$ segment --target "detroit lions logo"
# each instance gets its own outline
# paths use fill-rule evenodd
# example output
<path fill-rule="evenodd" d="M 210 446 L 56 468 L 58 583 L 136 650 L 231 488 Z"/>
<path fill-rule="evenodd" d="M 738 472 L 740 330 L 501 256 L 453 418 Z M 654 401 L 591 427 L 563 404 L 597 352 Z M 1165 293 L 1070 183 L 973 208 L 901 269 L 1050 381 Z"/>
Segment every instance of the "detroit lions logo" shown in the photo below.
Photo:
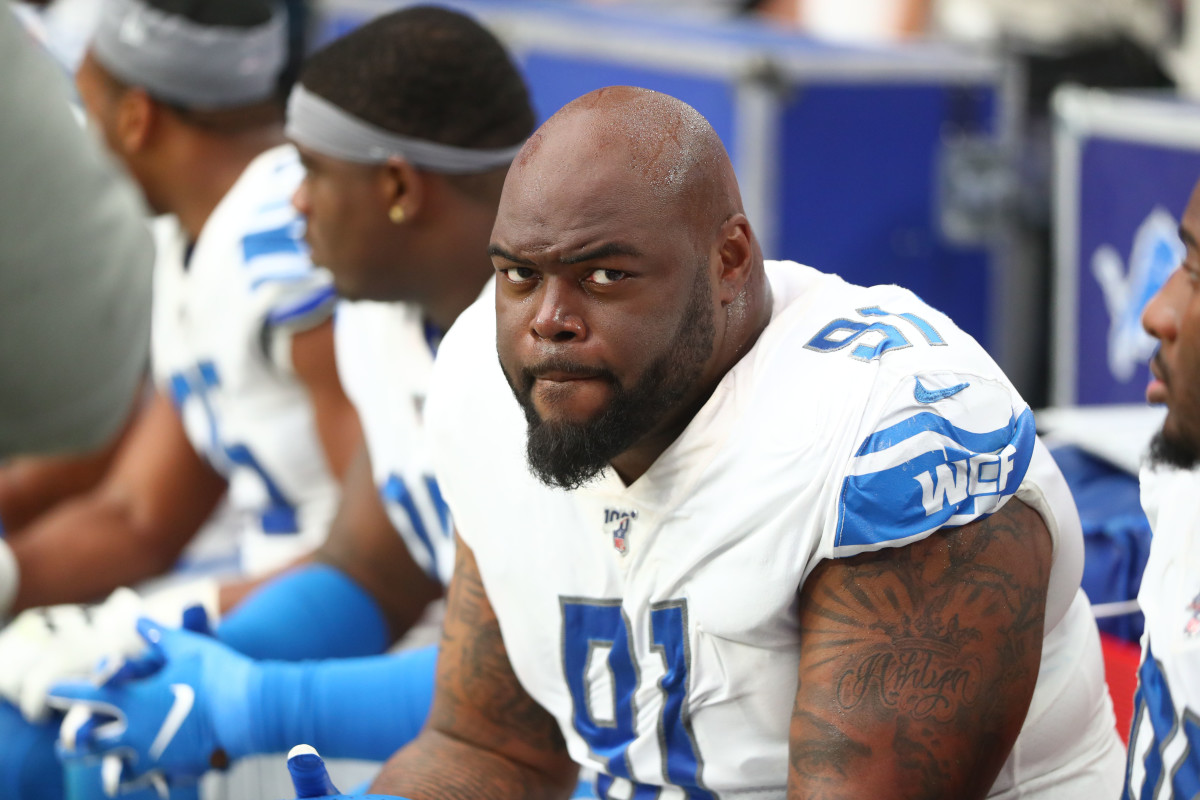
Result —
<path fill-rule="evenodd" d="M 628 551 L 628 537 L 632 520 L 637 519 L 638 511 L 624 511 L 613 509 L 605 509 L 605 526 L 616 525 L 612 530 L 613 546 L 623 557 Z"/>
<path fill-rule="evenodd" d="M 1100 246 L 1092 256 L 1091 271 L 1103 291 L 1110 320 L 1108 340 L 1108 366 L 1113 377 L 1122 382 L 1130 382 L 1140 364 L 1148 363 L 1155 350 L 1156 341 L 1142 329 L 1141 314 L 1146 305 L 1184 258 L 1185 249 L 1178 235 L 1178 221 L 1163 208 L 1155 208 L 1140 226 L 1134 238 L 1127 270 L 1118 251 L 1111 245 Z"/>

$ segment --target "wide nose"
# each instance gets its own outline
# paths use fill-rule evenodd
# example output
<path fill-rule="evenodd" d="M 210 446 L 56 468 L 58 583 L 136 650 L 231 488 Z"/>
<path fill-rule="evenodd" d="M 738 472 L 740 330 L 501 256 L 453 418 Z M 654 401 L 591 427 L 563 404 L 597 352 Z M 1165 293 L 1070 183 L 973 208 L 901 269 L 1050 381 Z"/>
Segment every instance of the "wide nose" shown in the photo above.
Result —
<path fill-rule="evenodd" d="M 1174 340 L 1178 334 L 1179 316 L 1178 302 L 1185 282 L 1188 278 L 1184 269 L 1177 269 L 1147 304 L 1142 313 L 1142 325 L 1149 334 L 1162 341 Z"/>
<path fill-rule="evenodd" d="M 582 292 L 574 282 L 566 278 L 557 276 L 546 276 L 541 289 L 541 298 L 531 325 L 532 334 L 540 339 L 557 342 L 565 342 L 585 338 L 587 334 L 587 328 L 581 310 Z"/>

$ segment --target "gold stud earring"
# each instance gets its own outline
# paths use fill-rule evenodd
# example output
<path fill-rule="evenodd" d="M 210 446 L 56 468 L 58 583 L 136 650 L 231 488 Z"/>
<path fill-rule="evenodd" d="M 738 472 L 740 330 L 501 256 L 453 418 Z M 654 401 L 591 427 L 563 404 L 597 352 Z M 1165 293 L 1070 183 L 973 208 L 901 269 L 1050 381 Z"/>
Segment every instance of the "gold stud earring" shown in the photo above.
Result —
<path fill-rule="evenodd" d="M 398 225 L 404 222 L 406 216 L 403 207 L 398 204 L 395 204 L 389 210 L 388 215 L 391 222 Z"/>

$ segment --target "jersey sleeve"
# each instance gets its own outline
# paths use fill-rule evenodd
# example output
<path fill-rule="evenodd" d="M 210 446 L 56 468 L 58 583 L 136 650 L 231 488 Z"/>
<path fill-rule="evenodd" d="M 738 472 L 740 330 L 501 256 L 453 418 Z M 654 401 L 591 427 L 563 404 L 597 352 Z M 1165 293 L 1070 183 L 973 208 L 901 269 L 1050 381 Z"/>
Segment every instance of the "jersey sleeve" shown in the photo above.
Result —
<path fill-rule="evenodd" d="M 953 371 L 934 371 L 905 375 L 896 380 L 886 399 L 867 414 L 840 481 L 831 554 L 837 558 L 918 541 L 940 528 L 962 526 L 996 512 L 1021 486 L 1034 455 L 1036 436 L 1032 412 L 1011 387 L 1001 380 Z"/>
<path fill-rule="evenodd" d="M 241 241 L 242 257 L 250 289 L 262 314 L 261 342 L 263 353 L 276 367 L 285 372 L 291 372 L 291 337 L 297 333 L 316 327 L 331 317 L 337 300 L 331 277 L 327 271 L 312 264 L 307 246 L 303 239 L 303 221 L 289 208 L 284 215 L 245 234 Z"/>

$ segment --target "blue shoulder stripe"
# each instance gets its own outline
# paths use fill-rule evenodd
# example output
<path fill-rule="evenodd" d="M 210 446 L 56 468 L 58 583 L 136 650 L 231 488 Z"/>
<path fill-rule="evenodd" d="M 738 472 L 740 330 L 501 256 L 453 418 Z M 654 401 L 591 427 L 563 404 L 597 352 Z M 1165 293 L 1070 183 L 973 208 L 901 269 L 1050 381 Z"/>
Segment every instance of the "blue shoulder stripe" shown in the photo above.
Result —
<path fill-rule="evenodd" d="M 839 504 L 835 547 L 861 547 L 906 540 L 944 526 L 962 525 L 990 514 L 1002 499 L 1015 493 L 1026 475 L 1035 448 L 1036 434 L 1032 411 L 1026 409 L 1018 418 L 998 430 L 982 434 L 962 431 L 943 420 L 944 427 L 925 419 L 913 422 L 914 418 L 936 416 L 925 412 L 890 428 L 913 431 L 938 430 L 959 443 L 961 448 L 937 446 L 915 451 L 904 461 L 874 472 L 848 475 L 843 482 Z M 893 444 L 911 438 L 911 434 L 891 440 Z M 884 447 L 869 449 L 864 445 L 860 452 L 873 452 Z"/>
<path fill-rule="evenodd" d="M 294 221 L 277 228 L 259 231 L 245 235 L 242 240 L 243 260 L 247 264 L 257 258 L 269 255 L 306 255 L 306 249 L 301 239 L 297 237 L 298 223 Z"/>
<path fill-rule="evenodd" d="M 1012 417 L 1006 426 L 991 432 L 977 433 L 956 427 L 945 418 L 931 411 L 918 413 L 900 422 L 872 434 L 863 442 L 855 455 L 860 456 L 884 450 L 919 434 L 931 431 L 942 434 L 976 452 L 992 452 L 1002 447 L 1008 441 L 1017 421 Z"/>
<path fill-rule="evenodd" d="M 336 292 L 332 286 L 325 285 L 313 293 L 295 302 L 279 307 L 269 314 L 267 322 L 271 325 L 278 325 L 304 318 L 327 306 L 331 306 L 336 300 Z"/>
<path fill-rule="evenodd" d="M 266 285 L 271 284 L 277 284 L 296 283 L 311 280 L 313 276 L 312 269 L 306 266 L 301 268 L 282 271 L 264 273 L 252 279 L 250 285 L 251 291 L 256 291 Z"/>

